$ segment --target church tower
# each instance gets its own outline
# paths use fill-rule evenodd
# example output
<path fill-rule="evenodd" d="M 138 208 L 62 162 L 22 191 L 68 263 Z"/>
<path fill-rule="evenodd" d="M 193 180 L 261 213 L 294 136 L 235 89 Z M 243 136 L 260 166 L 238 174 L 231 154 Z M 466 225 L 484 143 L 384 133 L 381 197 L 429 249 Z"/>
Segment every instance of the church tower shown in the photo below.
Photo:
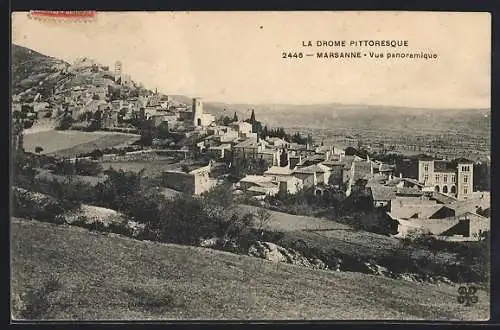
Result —
<path fill-rule="evenodd" d="M 199 127 L 203 126 L 203 113 L 204 115 L 203 108 L 203 103 L 201 98 L 194 98 L 193 100 L 192 107 L 193 125 Z"/>

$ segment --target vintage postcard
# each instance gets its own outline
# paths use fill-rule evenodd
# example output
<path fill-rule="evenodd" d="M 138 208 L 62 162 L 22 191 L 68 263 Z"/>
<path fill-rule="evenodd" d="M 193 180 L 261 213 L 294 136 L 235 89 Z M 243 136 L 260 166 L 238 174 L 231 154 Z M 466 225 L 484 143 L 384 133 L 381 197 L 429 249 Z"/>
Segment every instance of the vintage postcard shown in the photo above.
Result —
<path fill-rule="evenodd" d="M 12 160 L 11 217 L 11 313 L 13 321 L 64 320 L 369 320 L 484 321 L 490 319 L 490 137 L 491 17 L 489 13 L 411 12 L 151 12 L 37 11 L 12 13 L 12 103 L 11 156 Z"/>

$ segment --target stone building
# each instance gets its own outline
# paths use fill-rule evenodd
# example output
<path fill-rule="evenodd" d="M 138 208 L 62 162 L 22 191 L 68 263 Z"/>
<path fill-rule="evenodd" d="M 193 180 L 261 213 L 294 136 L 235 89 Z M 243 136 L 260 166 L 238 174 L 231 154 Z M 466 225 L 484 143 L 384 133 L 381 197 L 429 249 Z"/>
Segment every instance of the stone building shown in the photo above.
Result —
<path fill-rule="evenodd" d="M 192 108 L 192 122 L 195 127 L 205 127 L 209 126 L 213 123 L 215 122 L 215 116 L 213 115 L 204 113 L 203 106 L 203 102 L 201 98 L 195 98 L 193 99 Z"/>
<path fill-rule="evenodd" d="M 473 162 L 464 158 L 460 158 L 453 161 L 439 160 L 426 156 L 421 156 L 418 161 L 418 181 L 424 185 L 427 190 L 431 190 L 455 197 L 459 200 L 463 200 L 472 197 L 473 189 Z"/>
<path fill-rule="evenodd" d="M 164 171 L 162 177 L 164 186 L 187 194 L 198 195 L 209 190 L 217 184 L 217 180 L 210 178 L 211 164 L 210 165 L 195 168 L 191 168 L 187 165 L 186 168 L 177 168 Z"/>

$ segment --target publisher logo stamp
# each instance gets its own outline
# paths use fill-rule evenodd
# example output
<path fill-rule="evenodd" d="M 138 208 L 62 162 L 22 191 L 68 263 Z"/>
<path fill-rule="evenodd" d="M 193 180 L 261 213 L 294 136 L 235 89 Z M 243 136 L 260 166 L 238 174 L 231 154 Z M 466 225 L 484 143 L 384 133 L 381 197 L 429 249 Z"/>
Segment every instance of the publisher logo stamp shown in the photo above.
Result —
<path fill-rule="evenodd" d="M 40 20 L 44 21 L 65 22 L 90 22 L 95 20 L 97 16 L 96 11 L 53 11 L 37 10 L 33 10 L 28 13 L 28 17 L 32 19 Z"/>
<path fill-rule="evenodd" d="M 473 286 L 460 286 L 458 290 L 458 295 L 457 299 L 459 303 L 465 306 L 470 306 L 478 302 L 478 296 L 476 295 L 477 291 L 477 287 Z"/>

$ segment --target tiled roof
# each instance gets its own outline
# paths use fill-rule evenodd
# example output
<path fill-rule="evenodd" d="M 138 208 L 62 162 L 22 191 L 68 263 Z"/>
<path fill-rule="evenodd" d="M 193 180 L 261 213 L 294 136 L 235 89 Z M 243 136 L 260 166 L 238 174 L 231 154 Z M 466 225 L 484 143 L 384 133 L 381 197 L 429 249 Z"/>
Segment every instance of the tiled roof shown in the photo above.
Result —
<path fill-rule="evenodd" d="M 294 143 L 290 143 L 289 148 L 291 150 L 303 150 L 307 149 L 307 146 L 305 145 Z"/>
<path fill-rule="evenodd" d="M 388 180 L 386 183 L 386 186 L 395 186 L 403 181 L 403 179 L 399 178 L 393 178 L 392 180 Z"/>
<path fill-rule="evenodd" d="M 420 187 L 423 187 L 424 185 L 420 183 L 416 180 L 411 178 L 403 178 L 402 180 L 414 185 L 416 185 Z"/>
<path fill-rule="evenodd" d="M 423 194 L 424 193 L 420 190 L 415 188 L 402 187 L 398 187 L 396 191 L 396 194 L 401 195 L 407 195 L 418 196 L 422 196 Z"/>
<path fill-rule="evenodd" d="M 299 168 L 294 171 L 297 173 L 324 173 L 325 171 L 325 169 L 315 164 L 310 166 Z"/>
<path fill-rule="evenodd" d="M 359 162 L 355 162 L 354 169 L 354 180 L 362 179 L 367 177 L 367 176 L 371 175 L 371 164 L 365 161 L 357 161 Z"/>
<path fill-rule="evenodd" d="M 455 198 L 435 191 L 432 194 L 431 198 L 441 203 L 446 204 L 455 202 L 456 200 Z"/>
<path fill-rule="evenodd" d="M 272 166 L 272 167 L 268 169 L 265 173 L 266 174 L 286 175 L 290 175 L 293 171 L 287 167 Z"/>
<path fill-rule="evenodd" d="M 418 160 L 429 161 L 431 161 L 435 159 L 431 156 L 423 154 L 419 155 L 418 156 Z"/>
<path fill-rule="evenodd" d="M 264 194 L 271 192 L 276 192 L 278 188 L 276 187 L 264 187 L 254 186 L 249 188 L 246 190 L 248 191 L 256 192 Z"/>
<path fill-rule="evenodd" d="M 421 204 L 411 204 L 411 202 L 407 203 L 404 200 L 402 206 L 399 207 L 391 207 L 391 214 L 396 217 L 402 219 L 409 219 L 413 217 L 416 219 L 427 219 L 431 217 L 435 214 L 440 210 L 447 207 L 441 204 L 427 204 L 429 203 Z M 393 205 L 396 206 L 397 204 Z"/>
<path fill-rule="evenodd" d="M 269 182 L 272 180 L 271 178 L 258 175 L 248 175 L 246 176 L 239 181 L 241 182 L 256 183 Z"/>
<path fill-rule="evenodd" d="M 460 158 L 453 160 L 458 163 L 473 164 L 474 162 L 468 159 L 464 158 Z"/>
<path fill-rule="evenodd" d="M 374 201 L 389 201 L 395 198 L 396 196 L 396 190 L 393 188 L 375 184 L 375 185 L 370 186 L 369 189 L 371 190 L 372 196 Z"/>
<path fill-rule="evenodd" d="M 236 148 L 240 147 L 243 148 L 257 148 L 259 144 L 257 141 L 257 139 L 247 139 L 243 141 L 234 146 Z"/>
<path fill-rule="evenodd" d="M 379 165 L 379 171 L 381 172 L 386 171 L 390 171 L 394 170 L 394 166 L 392 166 L 387 164 L 381 163 L 383 164 Z"/>
<path fill-rule="evenodd" d="M 324 153 L 328 151 L 332 151 L 333 150 L 333 146 L 320 146 L 316 148 L 316 152 L 319 153 Z"/>

